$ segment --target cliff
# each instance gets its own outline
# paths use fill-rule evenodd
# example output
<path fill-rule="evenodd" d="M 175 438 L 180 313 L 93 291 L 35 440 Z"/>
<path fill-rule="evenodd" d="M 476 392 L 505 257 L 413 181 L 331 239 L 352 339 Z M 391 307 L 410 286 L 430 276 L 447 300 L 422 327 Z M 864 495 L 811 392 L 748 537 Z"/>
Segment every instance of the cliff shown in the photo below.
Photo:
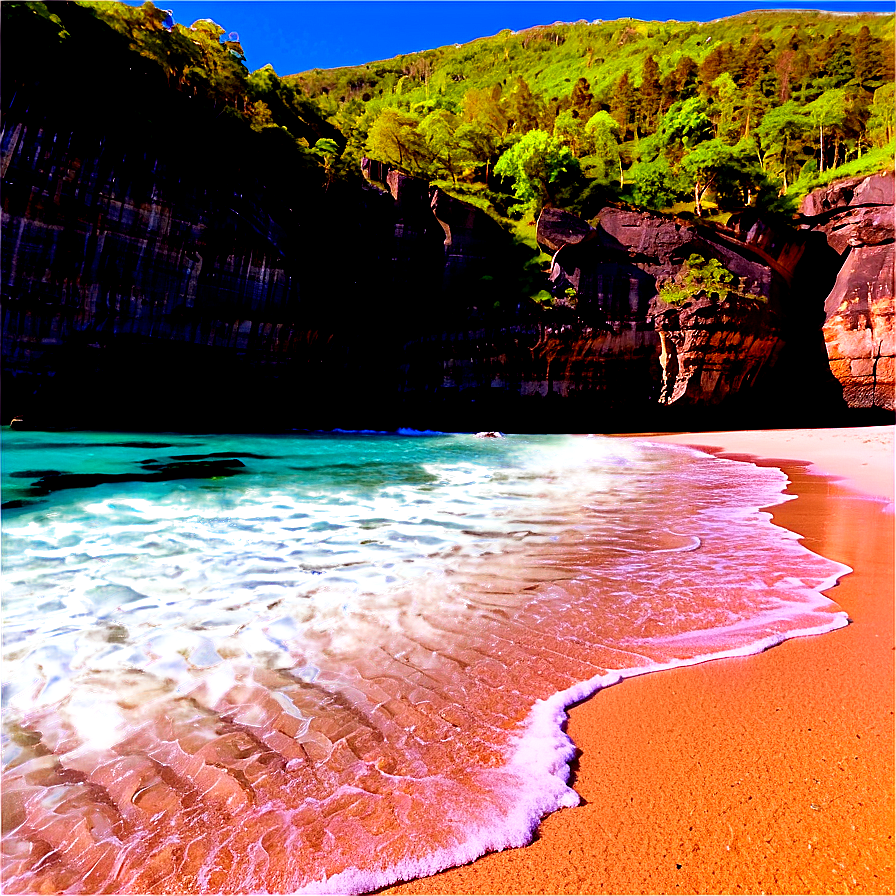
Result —
<path fill-rule="evenodd" d="M 842 264 L 835 283 L 825 301 L 824 341 L 831 368 L 842 386 L 844 398 L 850 407 L 894 410 L 894 374 L 896 370 L 896 334 L 894 320 L 894 173 L 888 172 L 869 177 L 842 181 L 808 195 L 802 204 L 803 227 L 824 235 L 828 245 L 839 255 Z"/>
<path fill-rule="evenodd" d="M 553 253 L 551 277 L 555 293 L 575 295 L 577 313 L 604 333 L 624 334 L 642 361 L 660 379 L 654 400 L 677 409 L 736 405 L 743 410 L 750 402 L 769 418 L 784 418 L 798 400 L 803 410 L 834 414 L 841 404 L 825 362 L 821 334 L 819 276 L 824 287 L 825 257 L 818 258 L 817 240 L 791 228 L 778 227 L 775 235 L 758 220 L 736 219 L 732 228 L 717 228 L 658 214 L 608 207 L 589 224 L 561 210 L 546 209 L 539 220 L 538 237 L 543 250 Z M 713 284 L 690 272 L 689 261 L 725 272 L 729 282 Z"/>
<path fill-rule="evenodd" d="M 0 291 L 2 295 L 3 416 L 21 416 L 32 426 L 231 429 L 424 426 L 438 428 L 581 430 L 829 422 L 848 404 L 874 411 L 893 407 L 892 177 L 837 185 L 811 199 L 798 225 L 743 211 L 722 228 L 608 204 L 587 187 L 581 207 L 599 213 L 586 221 L 549 208 L 538 225 L 543 259 L 482 210 L 374 161 L 364 160 L 362 178 L 339 152 L 347 139 L 311 100 L 267 69 L 249 75 L 238 41 L 223 40 L 216 25 L 172 26 L 152 6 L 102 8 L 63 3 L 6 4 L 2 70 Z"/>
<path fill-rule="evenodd" d="M 325 428 L 335 426 L 600 430 L 732 424 L 741 421 L 831 420 L 842 405 L 826 362 L 823 303 L 837 276 L 841 257 L 828 243 L 832 209 L 804 230 L 767 224 L 745 213 L 727 231 L 650 213 L 607 207 L 590 223 L 553 209 L 542 214 L 537 235 L 551 262 L 552 307 L 533 303 L 530 256 L 484 212 L 396 171 L 366 163 L 367 182 L 330 187 L 308 176 L 281 190 L 270 172 L 248 164 L 257 136 L 232 133 L 213 158 L 204 146 L 189 152 L 148 136 L 137 150 L 131 134 L 109 134 L 92 123 L 56 128 L 46 109 L 13 102 L 4 119 L 2 137 L 3 414 L 36 425 L 148 428 Z M 663 302 L 662 287 L 676 284 L 693 254 L 718 262 L 736 278 L 731 290 L 695 290 L 679 305 Z M 875 396 L 880 396 L 888 357 L 892 400 L 892 343 L 880 338 L 872 358 Z M 881 331 L 888 304 L 874 292 L 867 316 L 869 345 Z M 867 239 L 867 215 L 852 230 Z"/>

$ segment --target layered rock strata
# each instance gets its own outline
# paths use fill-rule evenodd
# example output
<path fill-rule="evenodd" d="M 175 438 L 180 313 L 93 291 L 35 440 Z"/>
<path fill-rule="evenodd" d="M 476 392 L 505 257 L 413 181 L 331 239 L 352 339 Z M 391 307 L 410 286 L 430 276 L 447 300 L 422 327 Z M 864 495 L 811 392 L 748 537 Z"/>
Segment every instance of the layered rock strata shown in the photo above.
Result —
<path fill-rule="evenodd" d="M 808 195 L 801 206 L 804 227 L 824 235 L 828 244 L 843 260 L 836 282 L 825 301 L 824 339 L 831 370 L 842 385 L 844 398 L 850 407 L 894 410 L 894 381 L 896 377 L 896 331 L 894 324 L 894 268 L 896 261 L 894 249 L 894 173 L 889 172 L 840 182 Z"/>
<path fill-rule="evenodd" d="M 793 357 L 785 380 L 805 379 L 804 394 L 819 394 L 818 365 L 827 369 L 814 299 L 831 291 L 834 282 L 810 286 L 805 272 L 840 264 L 823 224 L 839 236 L 849 226 L 862 267 L 841 270 L 844 295 L 857 296 L 865 283 L 881 284 L 850 320 L 858 332 L 867 305 L 861 357 L 849 358 L 851 375 L 871 376 L 878 407 L 888 363 L 892 397 L 892 340 L 867 353 L 865 345 L 892 328 L 892 299 L 887 324 L 886 273 L 893 242 L 869 243 L 881 229 L 869 199 L 859 206 L 837 199 L 815 216 L 814 229 L 777 231 L 746 212 L 725 231 L 665 216 L 608 207 L 591 223 L 550 208 L 539 219 L 538 242 L 552 257 L 553 308 L 543 309 L 519 292 L 525 251 L 484 212 L 375 161 L 364 164 L 370 186 L 321 188 L 302 206 L 268 189 L 263 172 L 240 169 L 238 153 L 211 164 L 147 144 L 140 151 L 93 131 L 54 131 L 46 121 L 16 113 L 14 104 L 2 131 L 4 414 L 56 425 L 117 426 L 390 426 L 416 421 L 443 428 L 642 428 L 660 406 L 702 408 L 726 405 L 764 385 L 765 395 L 776 391 L 783 358 Z M 683 306 L 664 306 L 657 294 L 694 253 L 718 261 L 737 278 L 735 292 L 693 294 Z M 817 264 L 821 248 L 838 263 Z M 871 359 L 871 374 L 851 362 Z"/>
<path fill-rule="evenodd" d="M 783 344 L 779 309 L 787 278 L 775 262 L 761 257 L 731 235 L 723 238 L 705 228 L 666 216 L 606 207 L 590 225 L 561 210 L 546 209 L 539 220 L 538 239 L 542 248 L 553 253 L 551 277 L 555 292 L 575 295 L 576 311 L 591 327 L 612 339 L 613 352 L 639 356 L 661 370 L 661 383 L 655 398 L 666 405 L 717 405 L 754 384 L 761 371 L 773 365 Z M 716 260 L 735 276 L 739 292 L 725 291 L 721 294 L 695 292 L 681 308 L 666 304 L 658 295 L 661 285 L 673 281 L 691 255 Z"/>

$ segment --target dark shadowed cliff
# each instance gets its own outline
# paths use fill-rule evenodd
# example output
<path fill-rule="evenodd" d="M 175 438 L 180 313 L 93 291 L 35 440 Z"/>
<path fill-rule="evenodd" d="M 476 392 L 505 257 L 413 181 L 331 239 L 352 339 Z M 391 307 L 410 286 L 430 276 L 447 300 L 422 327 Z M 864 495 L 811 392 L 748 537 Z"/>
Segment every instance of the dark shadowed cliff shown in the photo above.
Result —
<path fill-rule="evenodd" d="M 336 178 L 279 127 L 254 130 L 225 103 L 170 82 L 162 70 L 104 31 L 103 58 L 83 57 L 73 35 L 107 27 L 82 6 L 57 5 L 70 36 L 60 38 L 42 18 L 28 23 L 58 43 L 56 55 L 37 64 L 23 45 L 4 43 L 2 87 L 2 292 L 3 422 L 20 415 L 27 425 L 163 429 L 393 428 L 402 425 L 450 429 L 644 430 L 653 427 L 818 423 L 842 420 L 844 387 L 851 406 L 892 408 L 892 286 L 892 227 L 866 216 L 850 225 L 880 264 L 860 260 L 860 247 L 847 256 L 831 234 L 849 201 L 833 200 L 803 227 L 742 212 L 724 229 L 608 205 L 590 223 L 548 208 L 538 224 L 545 271 L 540 275 L 528 251 L 485 213 L 423 182 L 369 161 L 361 174 Z M 832 315 L 867 282 L 877 284 L 869 310 L 856 306 L 846 330 L 867 329 L 869 349 L 833 349 Z M 311 111 L 294 126 L 310 138 L 334 136 Z M 871 377 L 871 392 L 843 380 L 841 355 L 857 376 Z M 705 266 L 734 278 L 718 285 L 699 279 Z"/>

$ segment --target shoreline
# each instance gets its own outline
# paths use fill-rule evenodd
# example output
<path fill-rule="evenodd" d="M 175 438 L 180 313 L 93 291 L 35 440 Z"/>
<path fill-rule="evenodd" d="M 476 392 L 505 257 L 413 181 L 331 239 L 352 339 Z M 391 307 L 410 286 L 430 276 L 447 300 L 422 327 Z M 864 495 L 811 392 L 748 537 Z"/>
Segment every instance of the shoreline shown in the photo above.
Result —
<path fill-rule="evenodd" d="M 775 523 L 798 533 L 807 548 L 853 568 L 827 595 L 849 614 L 852 625 L 818 636 L 791 639 L 762 654 L 725 659 L 628 679 L 569 709 L 568 732 L 578 750 L 570 782 L 583 798 L 583 805 L 546 816 L 530 846 L 487 855 L 471 864 L 388 888 L 388 893 L 573 893 L 744 892 L 887 893 L 894 892 L 894 688 L 893 427 L 864 427 L 845 430 L 795 430 L 625 436 L 691 445 L 723 456 L 783 468 L 792 482 L 785 493 L 798 497 L 768 509 Z"/>

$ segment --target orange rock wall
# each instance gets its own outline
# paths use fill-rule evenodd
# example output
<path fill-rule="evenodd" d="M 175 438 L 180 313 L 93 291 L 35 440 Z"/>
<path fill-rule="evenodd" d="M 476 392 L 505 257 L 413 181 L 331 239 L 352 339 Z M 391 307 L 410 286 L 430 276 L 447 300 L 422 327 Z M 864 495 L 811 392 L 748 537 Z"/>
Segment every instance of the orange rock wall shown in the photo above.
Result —
<path fill-rule="evenodd" d="M 830 246 L 846 257 L 834 286 L 825 303 L 824 339 L 831 369 L 842 386 L 844 399 L 850 407 L 894 410 L 894 381 L 896 377 L 896 329 L 894 325 L 894 264 L 894 172 L 886 172 L 869 177 L 840 182 L 811 194 L 805 199 L 801 210 L 813 228 L 824 232 Z"/>

